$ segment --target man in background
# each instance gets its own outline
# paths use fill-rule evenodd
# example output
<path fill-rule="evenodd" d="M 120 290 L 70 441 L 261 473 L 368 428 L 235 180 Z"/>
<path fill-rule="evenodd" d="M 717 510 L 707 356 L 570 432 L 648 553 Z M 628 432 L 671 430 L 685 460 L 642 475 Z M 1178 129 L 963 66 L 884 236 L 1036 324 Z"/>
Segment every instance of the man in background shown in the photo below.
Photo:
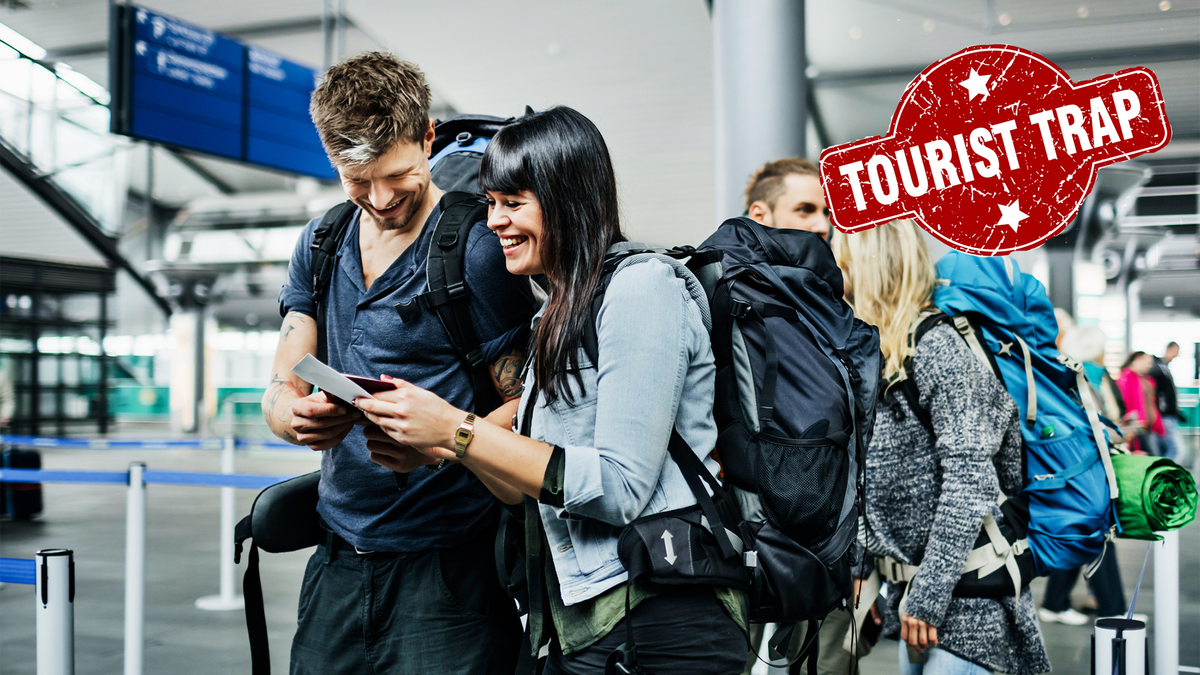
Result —
<path fill-rule="evenodd" d="M 767 163 L 752 175 L 746 190 L 746 214 L 752 219 L 768 227 L 808 231 L 819 235 L 828 242 L 830 231 L 829 214 L 819 176 L 819 170 L 816 164 L 808 160 L 799 158 L 786 158 Z"/>
<path fill-rule="evenodd" d="M 0 367 L 0 430 L 6 431 L 15 410 L 15 402 L 14 387 L 6 369 Z"/>
<path fill-rule="evenodd" d="M 766 163 L 751 176 L 745 194 L 745 210 L 748 217 L 768 227 L 812 232 L 828 242 L 830 234 L 829 210 L 826 205 L 817 165 L 803 158 L 785 158 Z M 819 634 L 820 641 L 817 668 L 818 675 L 847 675 L 857 668 L 850 652 L 844 647 L 851 625 L 851 611 L 834 609 L 825 620 Z M 860 633 L 854 641 L 857 659 L 871 652 L 871 638 L 877 639 L 882 617 L 876 609 L 863 619 L 869 626 L 858 626 Z M 749 675 L 756 661 L 763 637 L 763 625 L 753 624 L 750 631 L 752 653 L 747 660 L 743 675 Z M 806 624 L 801 623 L 794 630 L 787 652 L 788 661 L 795 660 L 806 639 Z M 872 568 L 873 562 L 865 562 L 857 573 L 866 576 Z M 856 591 L 861 585 L 860 579 L 856 584 Z"/>
<path fill-rule="evenodd" d="M 1165 433 L 1161 440 L 1162 455 L 1168 459 L 1180 461 L 1183 445 L 1178 428 L 1181 417 L 1178 407 L 1176 390 L 1169 364 L 1178 356 L 1180 349 L 1178 343 L 1173 341 L 1167 344 L 1162 358 L 1155 357 L 1153 365 L 1149 373 L 1155 383 L 1157 394 L 1157 403 Z"/>

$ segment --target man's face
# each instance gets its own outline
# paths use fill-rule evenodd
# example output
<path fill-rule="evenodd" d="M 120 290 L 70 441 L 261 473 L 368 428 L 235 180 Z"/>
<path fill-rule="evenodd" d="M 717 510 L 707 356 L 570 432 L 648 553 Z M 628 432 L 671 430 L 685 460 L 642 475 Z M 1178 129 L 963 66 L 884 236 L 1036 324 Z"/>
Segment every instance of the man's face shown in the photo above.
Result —
<path fill-rule="evenodd" d="M 1164 354 L 1163 359 L 1164 362 L 1169 363 L 1178 356 L 1180 349 L 1178 345 L 1173 345 L 1167 348 Z"/>
<path fill-rule="evenodd" d="M 817 176 L 790 174 L 784 177 L 784 192 L 776 202 L 774 209 L 768 210 L 763 202 L 752 203 L 749 214 L 751 218 L 769 227 L 801 230 L 815 233 L 827 240 L 829 235 L 829 221 L 823 191 Z"/>
<path fill-rule="evenodd" d="M 428 157 L 433 137 L 432 122 L 424 139 L 418 143 L 400 141 L 375 161 L 364 165 L 343 165 L 337 167 L 344 188 L 349 198 L 363 209 L 363 216 L 382 230 L 407 231 L 422 224 L 413 222 L 413 217 L 423 206 L 431 184 Z"/>

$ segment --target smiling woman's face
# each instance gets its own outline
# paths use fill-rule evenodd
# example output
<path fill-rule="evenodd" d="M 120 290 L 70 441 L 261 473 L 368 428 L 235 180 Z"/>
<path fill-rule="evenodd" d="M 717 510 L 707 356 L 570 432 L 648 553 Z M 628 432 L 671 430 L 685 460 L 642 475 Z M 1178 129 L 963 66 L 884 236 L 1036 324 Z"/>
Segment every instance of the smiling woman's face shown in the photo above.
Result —
<path fill-rule="evenodd" d="M 544 273 L 541 251 L 543 228 L 541 204 L 531 191 L 525 190 L 514 195 L 490 191 L 486 192 L 488 204 L 488 227 L 499 236 L 505 258 L 506 268 L 512 274 L 535 275 Z"/>

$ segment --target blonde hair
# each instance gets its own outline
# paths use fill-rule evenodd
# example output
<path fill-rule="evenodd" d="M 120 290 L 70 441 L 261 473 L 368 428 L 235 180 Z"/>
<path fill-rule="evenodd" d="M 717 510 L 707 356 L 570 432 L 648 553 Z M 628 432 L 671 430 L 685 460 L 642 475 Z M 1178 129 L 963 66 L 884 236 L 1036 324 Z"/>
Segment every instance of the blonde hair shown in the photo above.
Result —
<path fill-rule="evenodd" d="M 921 232 L 912 220 L 895 220 L 858 233 L 841 235 L 835 239 L 833 249 L 837 263 L 851 283 L 847 299 L 860 319 L 879 327 L 881 351 L 885 361 L 883 376 L 887 379 L 901 372 L 907 351 L 907 340 L 910 329 L 921 312 L 932 307 L 932 294 L 936 281 L 936 275 L 930 254 Z"/>

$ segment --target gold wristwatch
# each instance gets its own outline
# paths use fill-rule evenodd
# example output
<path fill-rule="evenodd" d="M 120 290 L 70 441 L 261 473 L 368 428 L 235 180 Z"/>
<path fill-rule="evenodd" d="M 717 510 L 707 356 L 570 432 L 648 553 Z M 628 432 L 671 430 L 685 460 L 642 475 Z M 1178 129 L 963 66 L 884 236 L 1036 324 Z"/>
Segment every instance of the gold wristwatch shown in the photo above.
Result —
<path fill-rule="evenodd" d="M 468 446 L 472 440 L 474 435 L 474 425 L 476 418 L 475 413 L 469 413 L 457 429 L 454 435 L 454 450 L 457 458 L 460 460 L 464 457 Z"/>

